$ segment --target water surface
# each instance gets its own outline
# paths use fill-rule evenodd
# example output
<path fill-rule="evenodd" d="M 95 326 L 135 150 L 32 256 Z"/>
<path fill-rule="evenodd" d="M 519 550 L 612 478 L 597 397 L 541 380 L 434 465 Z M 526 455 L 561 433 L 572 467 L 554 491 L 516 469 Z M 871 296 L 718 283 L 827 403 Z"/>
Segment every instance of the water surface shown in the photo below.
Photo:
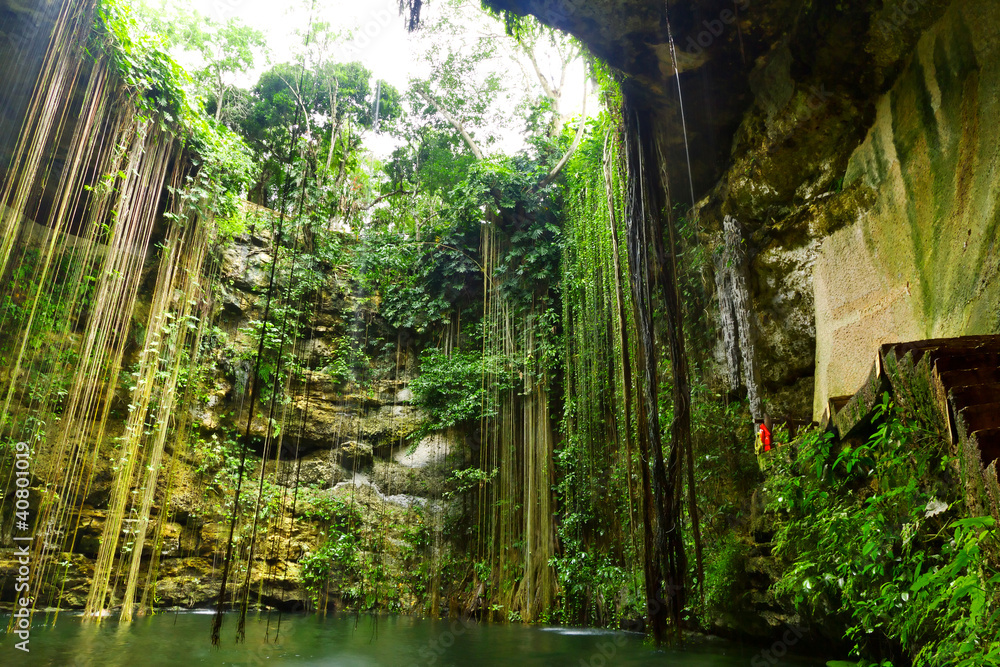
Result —
<path fill-rule="evenodd" d="M 323 618 L 310 615 L 282 615 L 261 613 L 248 616 L 245 644 L 235 643 L 237 616 L 227 615 L 220 649 L 210 646 L 211 612 L 168 612 L 136 620 L 131 626 L 121 626 L 113 618 L 99 625 L 84 623 L 79 615 L 61 614 L 54 626 L 39 613 L 31 630 L 29 655 L 13 649 L 14 637 L 0 635 L 0 665 L 49 665 L 63 667 L 142 667 L 212 665 L 275 665 L 353 667 L 628 667 L 642 665 L 669 665 L 679 667 L 745 667 L 772 666 L 819 667 L 823 662 L 765 656 L 758 647 L 716 640 L 702 640 L 688 644 L 684 649 L 655 650 L 638 634 L 589 629 L 514 625 L 481 625 L 460 620 L 437 621 L 400 616 L 340 616 Z"/>

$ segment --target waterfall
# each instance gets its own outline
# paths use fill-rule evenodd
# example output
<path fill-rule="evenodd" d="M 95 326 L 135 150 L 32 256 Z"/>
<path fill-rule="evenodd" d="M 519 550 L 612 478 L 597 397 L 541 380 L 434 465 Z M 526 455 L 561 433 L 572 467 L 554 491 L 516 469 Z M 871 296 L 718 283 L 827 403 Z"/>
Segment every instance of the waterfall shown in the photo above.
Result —
<path fill-rule="evenodd" d="M 751 411 L 755 419 L 764 419 L 764 410 L 755 347 L 755 333 L 752 324 L 752 309 L 747 277 L 748 263 L 741 226 L 733 216 L 726 216 L 724 220 L 723 245 L 715 257 L 716 281 L 724 346 L 726 355 L 725 377 L 731 390 L 739 389 L 741 381 L 746 388 Z"/>

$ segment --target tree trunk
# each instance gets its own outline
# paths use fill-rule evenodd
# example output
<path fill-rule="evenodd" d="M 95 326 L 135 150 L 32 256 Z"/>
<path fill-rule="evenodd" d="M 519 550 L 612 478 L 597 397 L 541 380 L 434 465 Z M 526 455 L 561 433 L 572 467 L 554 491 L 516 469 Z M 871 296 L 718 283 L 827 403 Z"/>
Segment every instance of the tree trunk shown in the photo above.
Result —
<path fill-rule="evenodd" d="M 446 110 L 428 93 L 418 88 L 414 88 L 417 94 L 436 110 L 442 117 L 458 131 L 469 148 L 478 161 L 484 159 L 484 154 L 461 122 Z"/>
<path fill-rule="evenodd" d="M 342 120 L 337 111 L 337 101 L 339 94 L 339 79 L 333 78 L 334 84 L 332 85 L 328 83 L 328 89 L 330 100 L 331 116 L 331 120 L 334 126 L 331 133 L 330 146 L 326 163 L 326 168 L 324 173 L 328 176 L 330 172 L 334 155 L 336 141 L 340 131 Z"/>
<path fill-rule="evenodd" d="M 658 594 L 648 601 L 654 638 L 658 643 L 663 641 L 667 610 L 678 634 L 686 596 L 684 578 L 686 563 L 680 522 L 678 460 L 683 447 L 687 410 L 685 399 L 686 372 L 683 366 L 683 346 L 678 327 L 676 291 L 663 286 L 670 354 L 676 377 L 674 392 L 675 408 L 683 417 L 674 419 L 671 430 L 671 445 L 665 462 L 663 454 L 659 419 L 658 374 L 653 316 L 654 304 L 651 282 L 657 267 L 651 266 L 651 261 L 658 261 L 661 275 L 672 278 L 673 270 L 664 275 L 661 208 L 659 190 L 652 167 L 653 162 L 651 120 L 648 110 L 636 108 L 628 90 L 624 91 L 625 145 L 628 176 L 626 222 L 630 269 L 639 346 L 638 351 L 643 371 L 640 439 L 644 432 L 650 455 L 642 464 L 648 467 L 655 507 L 654 553 L 647 556 L 659 566 L 662 580 L 654 582 Z"/>

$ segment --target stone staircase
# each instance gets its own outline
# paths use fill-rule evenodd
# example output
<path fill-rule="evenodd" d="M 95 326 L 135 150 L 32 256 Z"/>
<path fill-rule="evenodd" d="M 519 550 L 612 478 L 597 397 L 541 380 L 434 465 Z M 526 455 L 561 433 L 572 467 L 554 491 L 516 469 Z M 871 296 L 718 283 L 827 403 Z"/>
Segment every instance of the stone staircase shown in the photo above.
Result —
<path fill-rule="evenodd" d="M 1000 335 L 989 335 L 886 344 L 881 346 L 868 379 L 854 396 L 831 398 L 827 410 L 827 424 L 842 438 L 867 438 L 873 426 L 874 409 L 884 392 L 890 392 L 897 404 L 904 406 L 918 397 L 930 398 L 938 408 L 939 429 L 950 440 L 954 454 L 958 457 L 969 501 L 984 514 L 992 514 L 1000 521 L 1000 489 L 997 478 L 997 468 L 1000 463 Z"/>

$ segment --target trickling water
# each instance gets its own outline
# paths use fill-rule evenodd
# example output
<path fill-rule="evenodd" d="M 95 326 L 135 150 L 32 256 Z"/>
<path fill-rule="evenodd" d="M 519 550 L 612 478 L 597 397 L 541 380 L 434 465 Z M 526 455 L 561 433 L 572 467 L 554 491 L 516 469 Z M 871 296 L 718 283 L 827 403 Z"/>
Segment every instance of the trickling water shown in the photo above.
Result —
<path fill-rule="evenodd" d="M 755 419 L 763 419 L 764 411 L 756 356 L 754 330 L 752 326 L 752 309 L 746 277 L 747 261 L 742 232 L 738 221 L 729 215 L 724 218 L 724 240 L 722 250 L 716 257 L 716 281 L 727 362 L 727 378 L 730 388 L 735 389 L 739 387 L 741 379 L 747 390 L 751 411 Z"/>
<path fill-rule="evenodd" d="M 719 301 L 720 317 L 725 355 L 727 363 L 723 369 L 728 388 L 733 391 L 739 388 L 741 381 L 741 366 L 739 348 L 739 338 L 738 327 L 735 313 L 733 279 L 729 264 L 728 252 L 723 251 L 715 256 L 715 270 L 716 288 Z"/>

